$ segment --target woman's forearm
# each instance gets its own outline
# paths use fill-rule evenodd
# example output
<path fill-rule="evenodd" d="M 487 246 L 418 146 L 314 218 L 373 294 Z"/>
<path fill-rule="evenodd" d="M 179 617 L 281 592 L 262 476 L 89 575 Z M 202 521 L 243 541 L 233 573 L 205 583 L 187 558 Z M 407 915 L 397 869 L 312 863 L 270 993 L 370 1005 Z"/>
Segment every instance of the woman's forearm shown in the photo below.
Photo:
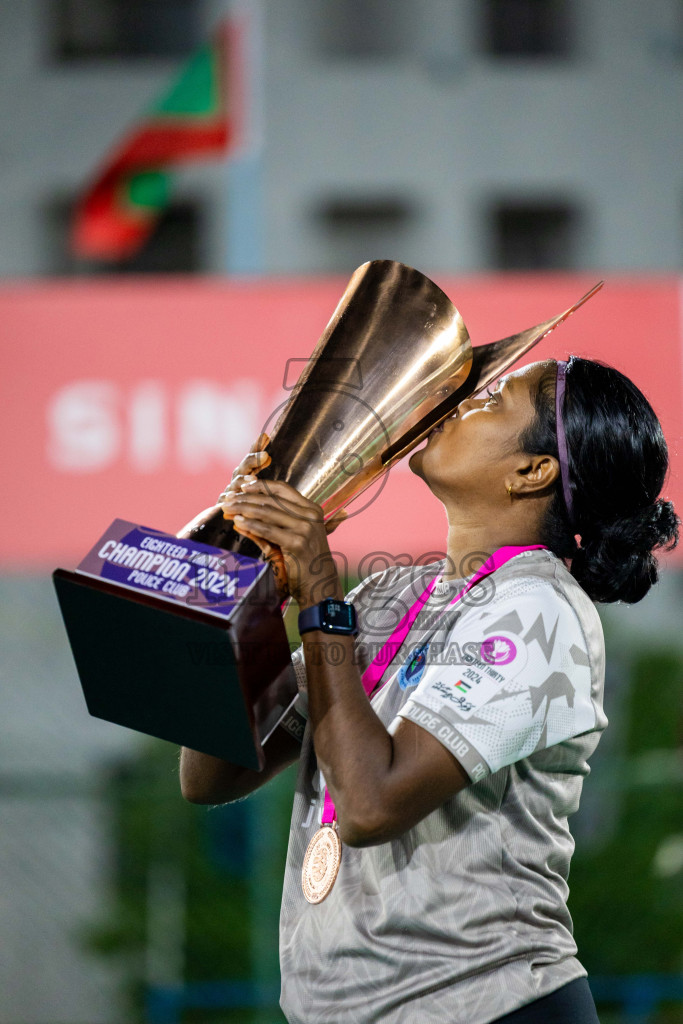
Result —
<path fill-rule="evenodd" d="M 260 787 L 295 761 L 300 753 L 300 745 L 293 737 L 282 729 L 276 729 L 263 747 L 267 763 L 262 771 L 254 771 L 234 764 L 229 761 L 183 747 L 180 756 L 180 784 L 183 797 L 191 803 L 202 804 L 219 804 L 232 802 L 246 796 Z"/>
<path fill-rule="evenodd" d="M 335 805 L 341 838 L 351 845 L 369 845 L 395 839 L 467 784 L 467 776 L 443 745 L 416 724 L 401 719 L 390 734 L 375 713 L 363 689 L 358 668 L 354 662 L 352 637 L 315 630 L 303 634 L 308 688 L 309 714 L 316 755 Z M 239 531 L 263 538 L 281 551 L 291 594 L 302 611 L 320 602 L 324 597 L 342 598 L 342 590 L 329 547 L 322 508 L 282 481 L 252 481 L 222 505 Z"/>

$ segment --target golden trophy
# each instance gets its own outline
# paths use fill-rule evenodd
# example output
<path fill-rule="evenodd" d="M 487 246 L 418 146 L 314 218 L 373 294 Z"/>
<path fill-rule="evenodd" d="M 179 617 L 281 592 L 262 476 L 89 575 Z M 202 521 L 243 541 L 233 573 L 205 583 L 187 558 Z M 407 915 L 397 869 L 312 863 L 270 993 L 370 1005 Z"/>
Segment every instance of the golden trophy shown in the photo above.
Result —
<path fill-rule="evenodd" d="M 473 348 L 463 318 L 444 292 L 421 272 L 395 261 L 377 260 L 363 264 L 354 273 L 336 309 L 274 426 L 268 429 L 271 464 L 259 473 L 260 479 L 283 480 L 323 507 L 326 519 L 353 500 L 399 460 L 420 444 L 435 426 L 453 414 L 458 404 L 486 387 L 600 289 L 602 281 L 565 312 L 541 324 L 501 340 Z M 255 545 L 235 532 L 218 505 L 201 512 L 180 534 L 227 550 L 259 552 Z"/>
<path fill-rule="evenodd" d="M 57 569 L 54 574 L 56 590 L 89 711 L 96 716 L 257 770 L 264 766 L 263 741 L 296 694 L 289 649 L 272 572 L 254 543 L 238 535 L 217 504 L 201 513 L 175 537 L 116 519 L 75 571 Z M 464 400 L 482 390 L 597 291 L 601 283 L 561 315 L 503 340 L 473 348 L 461 315 L 441 289 L 420 272 L 394 261 L 376 260 L 358 267 L 272 430 L 267 448 L 272 460 L 260 479 L 282 479 L 322 506 L 327 519 L 349 503 L 415 447 Z"/>

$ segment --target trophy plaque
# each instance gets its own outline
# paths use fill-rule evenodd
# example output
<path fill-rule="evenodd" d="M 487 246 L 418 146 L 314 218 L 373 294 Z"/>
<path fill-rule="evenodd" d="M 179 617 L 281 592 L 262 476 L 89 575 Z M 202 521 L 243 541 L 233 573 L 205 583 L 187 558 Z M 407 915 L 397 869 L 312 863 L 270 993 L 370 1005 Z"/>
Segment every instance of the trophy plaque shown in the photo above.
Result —
<path fill-rule="evenodd" d="M 176 537 L 117 519 L 75 571 L 56 569 L 53 579 L 88 708 L 94 716 L 257 770 L 264 766 L 263 742 L 296 696 L 296 684 L 272 571 L 253 542 L 235 532 L 218 503 L 198 515 Z M 461 315 L 441 289 L 420 272 L 394 261 L 376 260 L 356 270 L 314 352 L 305 364 L 275 425 L 268 429 L 271 464 L 258 475 L 265 480 L 282 479 L 322 506 L 326 519 L 349 503 L 417 445 L 464 400 L 482 390 L 597 291 L 602 282 L 560 316 L 500 341 L 473 348 Z"/>

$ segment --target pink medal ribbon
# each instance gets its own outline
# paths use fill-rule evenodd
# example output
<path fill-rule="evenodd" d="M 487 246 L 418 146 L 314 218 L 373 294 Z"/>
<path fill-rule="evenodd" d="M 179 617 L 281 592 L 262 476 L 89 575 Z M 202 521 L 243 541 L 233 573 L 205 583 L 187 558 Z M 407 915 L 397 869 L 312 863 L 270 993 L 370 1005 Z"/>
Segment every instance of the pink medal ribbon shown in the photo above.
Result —
<path fill-rule="evenodd" d="M 366 695 L 370 698 L 387 669 L 395 658 L 402 644 L 441 577 L 440 573 L 430 581 L 425 589 L 406 613 L 363 674 L 361 681 Z M 482 579 L 492 574 L 517 555 L 529 551 L 546 549 L 546 545 L 529 545 L 527 546 L 504 546 L 496 550 L 473 575 L 466 585 L 453 599 L 447 607 L 451 607 L 460 600 Z M 321 825 L 330 825 L 336 821 L 336 813 L 335 806 L 327 788 L 325 788 Z"/>

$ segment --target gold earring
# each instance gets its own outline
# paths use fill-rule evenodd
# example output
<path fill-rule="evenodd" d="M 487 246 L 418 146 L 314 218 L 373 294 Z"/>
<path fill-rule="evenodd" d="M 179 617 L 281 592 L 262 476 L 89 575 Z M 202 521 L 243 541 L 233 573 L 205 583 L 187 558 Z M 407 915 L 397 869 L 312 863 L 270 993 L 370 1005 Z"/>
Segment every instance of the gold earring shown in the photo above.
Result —
<path fill-rule="evenodd" d="M 512 497 L 512 484 L 508 484 L 506 490 L 507 488 L 507 493 L 510 498 Z"/>

